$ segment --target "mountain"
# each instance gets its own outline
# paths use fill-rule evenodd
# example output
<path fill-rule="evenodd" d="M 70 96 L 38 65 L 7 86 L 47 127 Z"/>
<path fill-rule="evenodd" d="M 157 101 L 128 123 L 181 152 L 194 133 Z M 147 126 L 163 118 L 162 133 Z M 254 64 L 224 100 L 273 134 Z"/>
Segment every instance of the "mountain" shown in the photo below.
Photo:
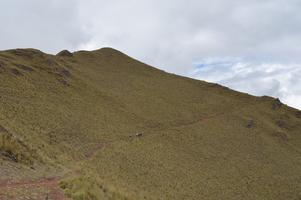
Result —
<path fill-rule="evenodd" d="M 72 53 L 66 50 L 53 56 L 34 49 L 15 49 L 0 52 L 0 199 L 86 199 L 134 200 L 138 199 L 209 200 L 222 199 L 237 200 L 262 199 L 266 200 L 301 199 L 301 111 L 286 106 L 277 99 L 265 96 L 257 97 L 237 92 L 225 87 L 168 73 L 147 65 L 111 48 L 104 48 L 94 51 L 80 51 Z"/>

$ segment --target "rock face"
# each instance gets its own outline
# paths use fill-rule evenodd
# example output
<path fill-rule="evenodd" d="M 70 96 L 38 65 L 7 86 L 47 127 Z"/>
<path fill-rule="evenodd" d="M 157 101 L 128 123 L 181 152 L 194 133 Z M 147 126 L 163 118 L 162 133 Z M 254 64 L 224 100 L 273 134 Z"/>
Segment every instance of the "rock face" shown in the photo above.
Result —
<path fill-rule="evenodd" d="M 301 111 L 291 108 L 271 97 L 257 97 L 237 92 L 219 85 L 173 75 L 140 62 L 112 48 L 104 48 L 93 51 L 80 51 L 72 53 L 65 50 L 56 55 L 51 55 L 32 49 L 20 49 L 0 52 L 0 199 L 21 199 L 29 194 L 50 191 L 41 180 L 57 180 L 53 186 L 58 190 L 58 182 L 70 197 L 77 199 L 104 199 L 117 200 L 121 199 L 200 200 L 214 200 L 218 199 L 235 200 L 250 200 L 259 199 L 269 200 L 300 199 L 301 185 Z M 30 183 L 32 187 L 20 188 L 18 181 Z M 45 199 L 46 194 L 39 194 L 37 198 L 29 196 L 30 199 Z M 14 183 L 15 189 L 7 187 L 6 180 Z M 53 197 L 50 192 L 49 199 L 62 199 Z M 15 198 L 11 195 L 20 195 Z"/>
<path fill-rule="evenodd" d="M 63 50 L 56 55 L 58 56 L 67 57 L 71 57 L 74 55 L 72 53 L 67 50 Z"/>

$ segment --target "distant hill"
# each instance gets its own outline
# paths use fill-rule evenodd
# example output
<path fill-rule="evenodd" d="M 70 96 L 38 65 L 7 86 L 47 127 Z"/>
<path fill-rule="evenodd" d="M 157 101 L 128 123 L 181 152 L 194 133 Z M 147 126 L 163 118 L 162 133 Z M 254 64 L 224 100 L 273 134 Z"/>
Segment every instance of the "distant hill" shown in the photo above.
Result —
<path fill-rule="evenodd" d="M 116 200 L 121 199 L 182 200 L 259 199 L 266 200 L 301 199 L 301 111 L 286 106 L 277 99 L 265 96 L 257 97 L 235 91 L 219 85 L 170 74 L 140 62 L 110 47 L 92 51 L 80 51 L 72 53 L 65 50 L 53 56 L 34 49 L 15 49 L 0 52 L 0 199 L 18 199 L 22 197 L 30 199 L 105 199 Z"/>

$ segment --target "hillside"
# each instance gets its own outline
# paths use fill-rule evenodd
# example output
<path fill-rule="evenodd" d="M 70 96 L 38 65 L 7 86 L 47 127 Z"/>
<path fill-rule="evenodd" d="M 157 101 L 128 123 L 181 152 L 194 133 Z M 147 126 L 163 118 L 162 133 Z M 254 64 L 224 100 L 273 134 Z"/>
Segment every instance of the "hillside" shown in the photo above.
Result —
<path fill-rule="evenodd" d="M 288 107 L 276 99 L 269 97 L 256 97 L 234 91 L 219 85 L 191 79 L 167 73 L 140 62 L 110 47 L 94 51 L 80 51 L 72 53 L 63 51 L 56 55 L 50 55 L 34 49 L 17 49 L 0 52 L 0 199 L 64 199 L 63 191 L 68 199 L 126 199 L 131 200 L 140 199 L 205 200 L 226 199 L 233 200 L 250 199 L 279 200 L 301 198 L 301 111 Z"/>

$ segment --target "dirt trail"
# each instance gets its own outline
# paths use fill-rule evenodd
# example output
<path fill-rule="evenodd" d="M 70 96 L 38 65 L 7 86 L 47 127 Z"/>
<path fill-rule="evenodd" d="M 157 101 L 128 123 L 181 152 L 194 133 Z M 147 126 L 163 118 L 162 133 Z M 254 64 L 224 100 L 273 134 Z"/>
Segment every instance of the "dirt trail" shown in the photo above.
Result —
<path fill-rule="evenodd" d="M 45 185 L 52 185 L 58 182 L 59 181 L 59 177 L 52 177 L 50 178 L 43 178 L 36 180 L 26 180 L 17 182 L 7 181 L 1 181 L 0 184 L 0 188 L 6 187 L 11 188 L 25 186 Z"/>
<path fill-rule="evenodd" d="M 49 178 L 42 178 L 38 180 L 25 180 L 16 182 L 8 181 L 1 181 L 0 184 L 0 200 L 9 200 L 7 199 L 15 200 L 19 199 L 42 200 L 46 199 L 51 200 L 65 200 L 64 194 L 62 190 L 59 186 L 60 177 L 51 177 Z"/>

